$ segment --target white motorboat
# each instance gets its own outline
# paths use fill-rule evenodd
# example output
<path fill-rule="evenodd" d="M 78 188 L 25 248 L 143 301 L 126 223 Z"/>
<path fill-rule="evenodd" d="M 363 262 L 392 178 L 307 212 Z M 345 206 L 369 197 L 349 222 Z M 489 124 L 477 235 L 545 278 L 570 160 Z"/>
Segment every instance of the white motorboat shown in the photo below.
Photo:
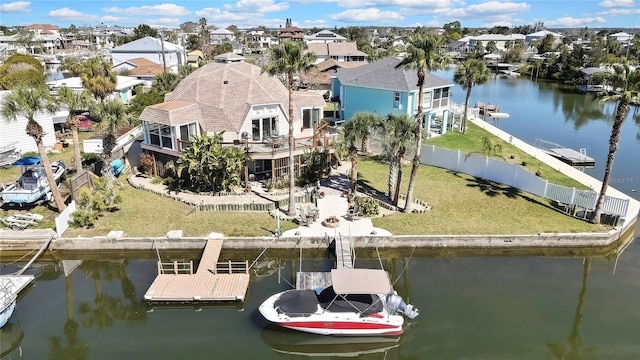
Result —
<path fill-rule="evenodd" d="M 331 285 L 319 291 L 309 290 L 289 290 L 272 295 L 260 305 L 259 311 L 268 321 L 283 327 L 313 334 L 347 336 L 396 336 L 403 333 L 404 317 L 412 319 L 419 315 L 418 309 L 405 303 L 401 296 L 394 293 L 387 271 L 378 269 L 363 269 L 342 268 L 331 270 Z"/>
<path fill-rule="evenodd" d="M 33 204 L 43 199 L 51 200 L 51 188 L 48 183 L 40 157 L 34 156 L 32 157 L 23 157 L 14 162 L 13 165 L 22 166 L 22 175 L 17 181 L 3 189 L 1 193 L 3 203 L 22 205 L 29 204 Z M 66 165 L 61 161 L 54 161 L 51 165 L 55 181 L 57 186 L 63 178 L 66 171 Z"/>

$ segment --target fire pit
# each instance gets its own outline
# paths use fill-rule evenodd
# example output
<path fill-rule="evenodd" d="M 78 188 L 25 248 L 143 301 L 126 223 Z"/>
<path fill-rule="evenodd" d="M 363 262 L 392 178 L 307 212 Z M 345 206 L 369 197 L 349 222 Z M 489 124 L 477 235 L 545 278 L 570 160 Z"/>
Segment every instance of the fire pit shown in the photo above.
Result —
<path fill-rule="evenodd" d="M 333 228 L 339 227 L 340 225 L 340 220 L 338 217 L 334 216 L 330 216 L 322 221 L 322 225 L 326 227 Z"/>

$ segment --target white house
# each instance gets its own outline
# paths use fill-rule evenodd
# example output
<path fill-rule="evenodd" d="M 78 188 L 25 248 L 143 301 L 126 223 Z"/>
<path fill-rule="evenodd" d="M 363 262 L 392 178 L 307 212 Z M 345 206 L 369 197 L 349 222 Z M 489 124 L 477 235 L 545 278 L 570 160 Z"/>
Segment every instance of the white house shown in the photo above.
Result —
<path fill-rule="evenodd" d="M 27 118 L 20 116 L 15 120 L 11 120 L 0 117 L 0 148 L 13 145 L 19 153 L 32 152 L 38 152 L 37 147 L 33 138 L 26 134 L 25 130 L 28 120 Z M 62 110 L 53 114 L 37 113 L 34 118 L 43 128 L 45 134 L 43 138 L 43 144 L 46 149 L 52 150 L 56 142 L 54 127 L 54 118 L 59 119 L 65 119 L 68 115 L 68 111 Z M 0 91 L 0 101 L 10 94 L 10 90 L 5 91 Z"/>
<path fill-rule="evenodd" d="M 531 44 L 533 42 L 539 41 L 543 39 L 547 36 L 550 35 L 554 37 L 554 42 L 558 42 L 562 40 L 564 36 L 558 33 L 546 30 L 542 30 L 530 34 L 526 34 L 525 41 L 527 44 Z"/>
<path fill-rule="evenodd" d="M 634 37 L 634 35 L 626 33 L 627 32 L 617 32 L 619 33 L 611 34 L 607 38 L 615 40 L 625 45 L 631 43 L 631 42 Z"/>
<path fill-rule="evenodd" d="M 118 75 L 117 78 L 116 91 L 106 98 L 109 99 L 120 99 L 123 103 L 128 104 L 135 96 L 135 88 L 136 86 L 145 84 L 145 80 L 139 79 L 135 77 Z M 84 88 L 80 77 L 73 77 L 69 78 L 63 79 L 48 82 L 47 85 L 53 93 L 63 87 L 67 87 L 76 92 L 81 92 Z"/>
<path fill-rule="evenodd" d="M 347 40 L 346 38 L 333 32 L 329 30 L 322 30 L 314 34 L 304 36 L 304 40 L 307 44 L 318 43 L 329 43 L 342 42 L 346 42 Z"/>
<path fill-rule="evenodd" d="M 187 58 L 185 48 L 181 46 L 160 40 L 160 39 L 148 36 L 128 43 L 120 46 L 115 47 L 111 50 L 112 64 L 119 64 L 131 59 L 140 58 L 145 58 L 153 62 L 166 66 L 167 70 L 172 72 L 177 73 L 179 66 L 187 64 Z"/>
<path fill-rule="evenodd" d="M 210 33 L 211 44 L 221 44 L 226 41 L 232 41 L 236 40 L 233 32 L 229 30 L 223 28 L 219 28 L 214 30 Z"/>

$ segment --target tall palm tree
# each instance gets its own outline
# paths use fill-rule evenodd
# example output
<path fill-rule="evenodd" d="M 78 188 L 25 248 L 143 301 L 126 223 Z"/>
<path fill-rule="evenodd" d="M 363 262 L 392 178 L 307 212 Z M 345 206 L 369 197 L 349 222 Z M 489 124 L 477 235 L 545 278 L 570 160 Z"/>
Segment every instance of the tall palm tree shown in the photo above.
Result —
<path fill-rule="evenodd" d="M 78 130 L 78 120 L 76 115 L 81 111 L 90 109 L 94 103 L 90 93 L 85 90 L 81 92 L 75 92 L 67 87 L 63 87 L 57 92 L 58 101 L 62 107 L 65 107 L 69 112 L 66 122 L 72 132 L 74 151 L 75 168 L 78 172 L 82 170 L 82 163 L 79 139 Z"/>
<path fill-rule="evenodd" d="M 361 142 L 361 151 L 366 155 L 369 151 L 369 140 L 371 136 L 377 129 L 380 125 L 381 121 L 380 117 L 373 113 L 367 112 L 357 112 L 353 117 L 351 121 L 354 122 L 354 126 Z"/>
<path fill-rule="evenodd" d="M 614 70 L 614 74 L 611 78 L 611 82 L 618 91 L 612 95 L 607 95 L 602 98 L 603 101 L 618 101 L 616 108 L 609 143 L 609 149 L 601 189 L 596 204 L 590 220 L 595 223 L 600 223 L 604 199 L 610 180 L 614 160 L 619 144 L 621 128 L 629 112 L 631 100 L 638 101 L 638 97 L 640 92 L 640 68 L 636 68 L 633 72 L 628 64 L 621 65 L 617 64 L 613 66 Z"/>
<path fill-rule="evenodd" d="M 415 140 L 417 123 L 409 115 L 403 114 L 389 114 L 381 124 L 381 131 L 383 135 L 383 152 L 388 159 L 389 163 L 388 194 L 390 200 L 397 205 L 402 177 L 402 161 L 408 150 L 412 147 Z"/>
<path fill-rule="evenodd" d="M 466 133 L 469 102 L 472 88 L 473 86 L 482 84 L 488 82 L 491 78 L 491 73 L 482 60 L 474 58 L 468 58 L 458 66 L 454 74 L 454 81 L 462 87 L 466 92 L 463 117 L 461 125 L 461 133 Z"/>
<path fill-rule="evenodd" d="M 41 125 L 35 119 L 36 114 L 41 112 L 52 114 L 58 109 L 58 105 L 46 87 L 29 88 L 21 87 L 14 90 L 8 95 L 3 98 L 0 107 L 1 114 L 5 119 L 16 121 L 19 115 L 27 118 L 26 133 L 34 139 L 39 153 L 47 180 L 50 185 L 51 191 L 58 211 L 62 212 L 66 207 L 65 203 L 55 181 L 50 161 L 43 143 L 44 131 Z"/>
<path fill-rule="evenodd" d="M 361 129 L 357 125 L 354 119 L 348 121 L 340 128 L 340 132 L 335 146 L 337 152 L 342 154 L 346 153 L 348 156 L 351 163 L 350 176 L 350 188 L 352 193 L 355 194 L 357 190 L 357 179 L 358 173 L 357 169 L 358 161 L 358 151 L 357 144 L 361 141 L 362 135 Z"/>
<path fill-rule="evenodd" d="M 181 80 L 178 74 L 170 72 L 165 72 L 158 74 L 154 77 L 151 88 L 156 91 L 162 95 L 172 92 Z"/>
<path fill-rule="evenodd" d="M 80 76 L 82 81 L 83 87 L 88 91 L 93 94 L 94 97 L 101 102 L 104 102 L 105 98 L 116 90 L 117 80 L 117 75 L 113 72 L 111 64 L 102 57 L 94 57 L 88 59 L 84 62 L 82 72 Z"/>
<path fill-rule="evenodd" d="M 103 148 L 104 164 L 103 171 L 110 168 L 112 157 L 112 152 L 116 144 L 116 135 L 117 131 L 126 126 L 136 124 L 140 120 L 132 114 L 128 112 L 124 104 L 119 100 L 111 100 L 98 104 L 95 113 L 96 117 L 100 120 L 98 124 L 98 129 L 106 134 L 103 140 Z"/>
<path fill-rule="evenodd" d="M 406 199 L 406 204 L 403 212 L 408 213 L 412 211 L 413 195 L 417 173 L 420 163 L 422 142 L 424 123 L 423 109 L 424 93 L 423 94 L 426 73 L 433 70 L 442 69 L 448 62 L 447 57 L 440 52 L 440 46 L 442 41 L 442 37 L 416 31 L 408 38 L 409 48 L 405 56 L 396 66 L 396 68 L 409 68 L 416 69 L 418 80 L 418 100 L 417 111 L 415 117 L 418 124 L 416 131 L 416 145 L 415 154 L 412 164 L 412 169 Z"/>
<path fill-rule="evenodd" d="M 316 55 L 310 52 L 306 52 L 302 44 L 294 41 L 285 41 L 275 46 L 269 48 L 269 62 L 262 69 L 262 73 L 266 73 L 272 76 L 284 75 L 286 79 L 285 84 L 288 90 L 288 116 L 287 120 L 289 125 L 288 134 L 289 158 L 288 156 L 289 170 L 289 197 L 288 216 L 295 216 L 296 212 L 294 193 L 294 184 L 295 182 L 293 148 L 294 148 L 293 119 L 294 114 L 293 107 L 293 90 L 295 77 L 307 72 L 315 68 Z"/>

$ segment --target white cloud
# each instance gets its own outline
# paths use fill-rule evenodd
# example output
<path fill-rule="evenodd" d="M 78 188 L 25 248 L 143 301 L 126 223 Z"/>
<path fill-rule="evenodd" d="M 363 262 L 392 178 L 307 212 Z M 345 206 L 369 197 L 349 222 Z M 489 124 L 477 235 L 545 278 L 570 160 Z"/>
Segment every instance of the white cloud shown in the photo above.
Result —
<path fill-rule="evenodd" d="M 598 4 L 599 6 L 604 7 L 633 7 L 637 6 L 634 0 L 606 0 L 599 3 Z"/>
<path fill-rule="evenodd" d="M 277 3 L 272 0 L 240 0 L 234 4 L 228 4 L 224 5 L 224 9 L 231 11 L 247 12 L 248 11 L 253 12 L 257 12 L 261 13 L 282 11 L 289 8 L 288 2 L 279 2 Z"/>
<path fill-rule="evenodd" d="M 157 5 L 147 5 L 138 7 L 120 8 L 116 7 L 106 8 L 101 9 L 105 12 L 110 13 L 133 15 L 147 15 L 145 16 L 154 15 L 161 16 L 165 15 L 174 16 L 184 16 L 192 13 L 184 7 L 173 4 L 159 4 Z"/>
<path fill-rule="evenodd" d="M 599 24 L 606 23 L 605 19 L 601 17 L 588 17 L 582 18 L 565 17 L 552 20 L 545 20 L 544 22 L 545 26 L 560 27 L 582 27 L 595 24 Z"/>
<path fill-rule="evenodd" d="M 60 9 L 50 11 L 48 15 L 52 18 L 58 21 L 72 21 L 95 22 L 100 21 L 100 18 L 97 16 L 84 13 L 65 7 Z"/>
<path fill-rule="evenodd" d="M 640 8 L 634 8 L 632 9 L 613 9 L 606 11 L 602 12 L 598 12 L 599 15 L 610 15 L 617 16 L 636 15 L 640 15 Z"/>
<path fill-rule="evenodd" d="M 477 4 L 473 4 L 463 8 L 456 9 L 452 9 L 451 16 L 472 17 L 480 17 L 489 15 L 518 13 L 530 10 L 531 6 L 527 3 L 506 2 L 492 1 Z"/>
<path fill-rule="evenodd" d="M 219 26 L 218 23 L 223 22 L 227 23 L 251 21 L 253 19 L 258 20 L 264 18 L 261 14 L 249 12 L 231 12 L 217 8 L 206 8 L 194 12 L 198 18 L 204 17 L 205 18 L 214 25 Z"/>
<path fill-rule="evenodd" d="M 376 8 L 369 8 L 365 9 L 351 9 L 338 14 L 332 14 L 327 16 L 331 19 L 348 23 L 353 22 L 367 22 L 371 23 L 378 22 L 392 22 L 401 21 L 405 18 L 400 13 L 392 11 L 381 11 Z"/>
<path fill-rule="evenodd" d="M 8 3 L 0 4 L 0 12 L 7 13 L 27 13 L 31 11 L 30 6 L 31 2 L 20 1 L 16 1 L 18 2 L 12 2 Z"/>

